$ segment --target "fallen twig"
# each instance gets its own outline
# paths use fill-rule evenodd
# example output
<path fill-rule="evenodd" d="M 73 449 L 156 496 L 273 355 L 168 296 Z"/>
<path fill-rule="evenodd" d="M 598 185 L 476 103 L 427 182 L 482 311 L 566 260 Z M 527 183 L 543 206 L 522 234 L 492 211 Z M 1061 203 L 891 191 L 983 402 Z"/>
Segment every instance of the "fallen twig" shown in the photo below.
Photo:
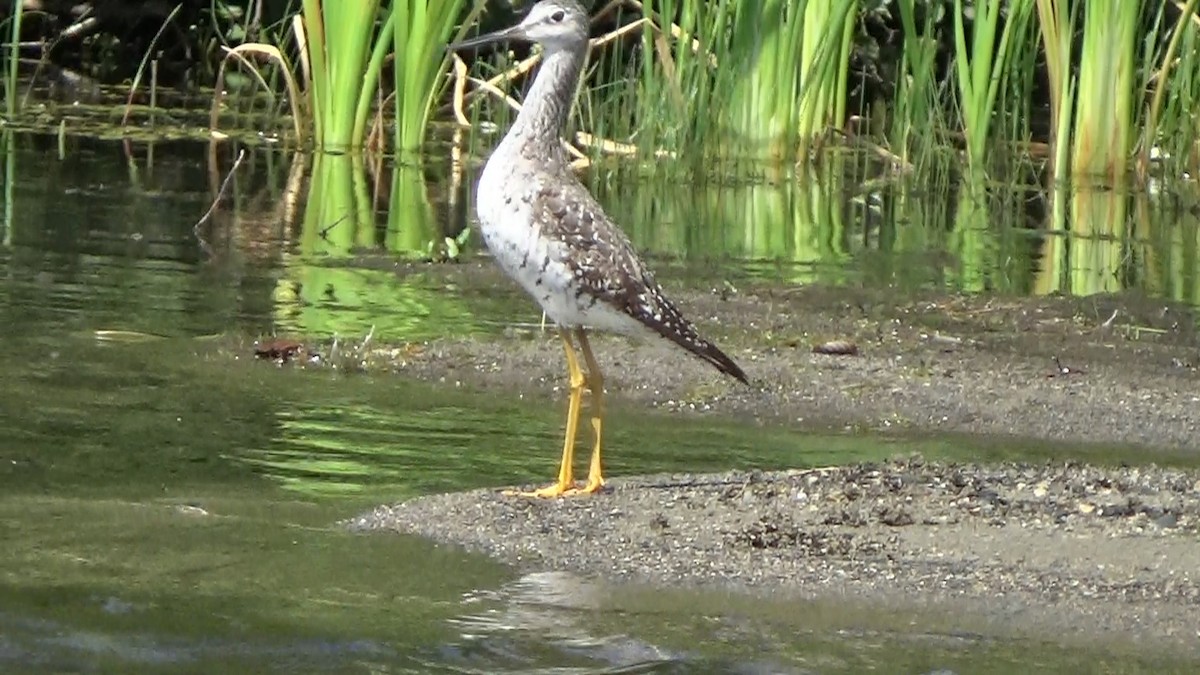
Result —
<path fill-rule="evenodd" d="M 194 224 L 193 231 L 205 252 L 211 255 L 212 251 L 200 232 L 200 228 L 210 219 L 213 213 L 225 195 L 231 182 L 232 177 L 240 166 L 244 158 L 245 150 L 241 149 L 233 165 L 222 182 L 212 202 L 207 210 L 199 220 Z"/>

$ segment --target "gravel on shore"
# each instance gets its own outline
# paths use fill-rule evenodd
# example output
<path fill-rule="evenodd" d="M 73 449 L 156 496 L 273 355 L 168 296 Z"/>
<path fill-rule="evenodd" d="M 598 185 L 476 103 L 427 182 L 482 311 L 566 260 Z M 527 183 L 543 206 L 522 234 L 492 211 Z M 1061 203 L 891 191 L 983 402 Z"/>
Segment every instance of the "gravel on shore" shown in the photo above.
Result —
<path fill-rule="evenodd" d="M 899 295 L 891 289 L 747 284 L 736 290 L 675 287 L 667 292 L 699 327 L 747 370 L 752 386 L 736 384 L 666 343 L 597 336 L 592 340 L 612 401 L 688 415 L 706 414 L 803 431 L 841 430 L 856 433 L 962 434 L 1017 443 L 1027 440 L 1065 444 L 1063 457 L 1048 449 L 1044 463 L 952 463 L 909 457 L 888 462 L 791 471 L 615 477 L 600 496 L 543 501 L 502 496 L 496 489 L 424 496 L 376 509 L 346 523 L 353 530 L 407 532 L 483 553 L 528 569 L 567 571 L 669 586 L 721 586 L 770 595 L 943 605 L 1044 635 L 1111 636 L 1140 643 L 1162 640 L 1200 656 L 1200 471 L 1156 467 L 1147 458 L 1170 458 L 1195 467 L 1200 447 L 1200 321 L 1194 307 L 1135 295 L 1004 297 L 925 290 Z M 562 349 L 553 335 L 516 324 L 511 308 L 532 306 L 492 266 L 471 264 L 420 272 L 478 302 L 477 315 L 501 308 L 494 320 L 511 328 L 493 335 L 460 334 L 393 346 L 377 340 L 369 353 L 353 355 L 366 370 L 546 401 L 562 396 Z M 1104 457 L 1129 463 L 1109 468 L 1070 461 L 1069 454 L 1088 445 L 1114 449 Z M 853 345 L 853 355 L 821 355 L 813 346 L 831 342 Z"/>
<path fill-rule="evenodd" d="M 780 472 L 735 472 L 713 475 L 663 475 L 614 480 L 602 495 L 546 501 L 505 496 L 494 489 L 432 495 L 378 508 L 346 523 L 354 531 L 402 531 L 482 552 L 521 567 L 572 571 L 615 579 L 677 586 L 704 585 L 817 598 L 842 595 L 922 602 L 951 602 L 964 609 L 1031 625 L 1053 624 L 1061 631 L 1167 641 L 1194 649 L 1200 638 L 1200 472 L 1146 467 L 1108 469 L 1071 463 L 977 465 L 926 461 L 914 456 L 887 462 Z"/>

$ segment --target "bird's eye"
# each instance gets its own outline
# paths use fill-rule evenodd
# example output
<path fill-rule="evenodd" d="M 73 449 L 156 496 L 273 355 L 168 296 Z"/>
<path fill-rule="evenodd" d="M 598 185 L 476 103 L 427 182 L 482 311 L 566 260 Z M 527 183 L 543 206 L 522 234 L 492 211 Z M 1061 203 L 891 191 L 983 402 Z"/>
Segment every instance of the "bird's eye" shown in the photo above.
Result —
<path fill-rule="evenodd" d="M 555 23 L 559 23 L 563 21 L 565 17 L 565 12 L 562 10 L 557 10 L 550 15 L 550 20 Z"/>

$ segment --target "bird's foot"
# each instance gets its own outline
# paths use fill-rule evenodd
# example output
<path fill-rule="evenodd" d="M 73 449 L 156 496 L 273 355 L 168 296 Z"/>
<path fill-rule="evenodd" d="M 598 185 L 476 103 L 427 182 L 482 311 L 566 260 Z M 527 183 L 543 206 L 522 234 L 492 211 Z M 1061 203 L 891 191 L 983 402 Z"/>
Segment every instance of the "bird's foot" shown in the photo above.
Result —
<path fill-rule="evenodd" d="M 594 494 L 602 491 L 606 483 L 602 477 L 598 475 L 590 476 L 586 484 L 581 488 L 571 488 L 564 493 L 565 496 L 573 496 Z"/>
<path fill-rule="evenodd" d="M 560 497 L 570 497 L 594 494 L 602 491 L 605 483 L 602 477 L 591 477 L 583 487 L 575 487 L 573 483 L 554 483 L 539 489 L 531 491 L 509 490 L 502 491 L 503 496 L 511 496 L 542 499 L 552 499 Z"/>
<path fill-rule="evenodd" d="M 543 499 L 551 499 L 566 495 L 575 490 L 572 483 L 554 483 L 552 484 L 532 491 L 506 490 L 502 492 L 503 495 L 508 496 Z"/>

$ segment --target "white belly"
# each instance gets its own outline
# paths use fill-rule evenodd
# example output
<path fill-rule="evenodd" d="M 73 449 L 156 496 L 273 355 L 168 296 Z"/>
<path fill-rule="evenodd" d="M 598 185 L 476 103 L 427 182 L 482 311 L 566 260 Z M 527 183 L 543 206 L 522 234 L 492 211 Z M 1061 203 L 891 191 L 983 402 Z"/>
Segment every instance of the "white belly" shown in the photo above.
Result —
<path fill-rule="evenodd" d="M 536 300 L 550 320 L 563 327 L 585 327 L 626 334 L 640 334 L 648 330 L 638 321 L 602 301 L 594 301 L 590 294 L 578 292 L 579 287 L 571 267 L 565 263 L 571 252 L 563 243 L 542 236 L 542 228 L 534 220 L 528 200 L 519 198 L 519 193 L 529 193 L 538 190 L 537 178 L 517 176 L 491 176 L 486 166 L 477 188 L 477 212 L 484 242 L 498 265 Z"/>

